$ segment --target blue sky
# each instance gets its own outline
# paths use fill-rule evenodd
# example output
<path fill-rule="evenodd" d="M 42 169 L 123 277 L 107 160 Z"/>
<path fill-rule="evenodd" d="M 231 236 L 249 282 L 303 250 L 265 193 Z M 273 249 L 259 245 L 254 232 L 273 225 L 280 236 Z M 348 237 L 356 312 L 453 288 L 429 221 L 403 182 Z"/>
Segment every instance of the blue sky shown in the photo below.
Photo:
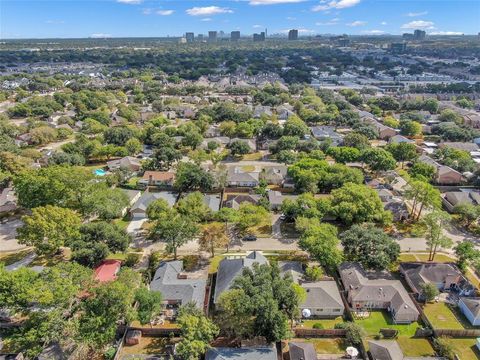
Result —
<path fill-rule="evenodd" d="M 240 30 L 242 34 L 251 34 L 267 28 L 269 34 L 280 33 L 292 28 L 300 29 L 300 35 L 333 33 L 364 34 L 399 34 L 417 29 L 423 29 L 432 34 L 477 34 L 480 30 L 480 1 L 476 0 L 294 0 L 250 0 L 212 1 L 162 0 L 0 0 L 0 38 L 99 37 L 132 37 L 179 36 L 190 30 L 196 33 L 206 33 L 210 30 L 222 30 L 228 33 L 233 30 Z"/>

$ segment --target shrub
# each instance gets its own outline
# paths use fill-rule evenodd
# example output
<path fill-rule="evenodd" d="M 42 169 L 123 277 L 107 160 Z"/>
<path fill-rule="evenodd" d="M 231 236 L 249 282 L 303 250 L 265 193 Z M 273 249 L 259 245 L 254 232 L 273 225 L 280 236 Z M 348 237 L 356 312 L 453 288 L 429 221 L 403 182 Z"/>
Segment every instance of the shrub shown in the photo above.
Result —
<path fill-rule="evenodd" d="M 136 253 L 129 253 L 128 255 L 127 253 L 126 261 L 125 259 L 124 265 L 128 267 L 132 267 L 136 265 L 140 260 L 141 255 Z"/>
<path fill-rule="evenodd" d="M 314 323 L 312 327 L 314 329 L 324 329 L 324 326 L 320 323 Z"/>
<path fill-rule="evenodd" d="M 183 258 L 183 267 L 185 271 L 191 271 L 195 269 L 198 264 L 199 260 L 200 257 L 197 255 L 188 255 Z"/>

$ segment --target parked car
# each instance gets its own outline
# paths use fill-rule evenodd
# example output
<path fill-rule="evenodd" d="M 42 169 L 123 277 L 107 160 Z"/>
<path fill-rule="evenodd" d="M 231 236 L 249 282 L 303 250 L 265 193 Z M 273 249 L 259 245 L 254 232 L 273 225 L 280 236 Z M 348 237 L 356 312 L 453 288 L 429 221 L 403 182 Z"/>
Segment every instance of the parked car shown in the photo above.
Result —
<path fill-rule="evenodd" d="M 244 236 L 243 240 L 246 241 L 255 241 L 257 240 L 257 236 L 252 234 L 251 234 Z"/>

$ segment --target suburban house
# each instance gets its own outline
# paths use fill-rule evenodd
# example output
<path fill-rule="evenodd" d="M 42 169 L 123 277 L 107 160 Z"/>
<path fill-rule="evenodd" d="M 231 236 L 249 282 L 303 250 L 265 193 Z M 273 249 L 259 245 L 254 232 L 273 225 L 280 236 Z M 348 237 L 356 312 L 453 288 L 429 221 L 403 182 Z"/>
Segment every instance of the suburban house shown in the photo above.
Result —
<path fill-rule="evenodd" d="M 221 195 L 217 194 L 205 194 L 203 198 L 203 200 L 204 204 L 208 206 L 213 212 L 217 211 L 220 209 L 221 201 Z"/>
<path fill-rule="evenodd" d="M 439 144 L 439 148 L 451 148 L 468 152 L 468 153 L 479 150 L 479 146 L 476 143 L 472 142 L 444 142 Z"/>
<path fill-rule="evenodd" d="M 454 291 L 460 295 L 467 296 L 473 295 L 475 291 L 474 288 L 453 263 L 432 263 L 410 262 L 405 262 L 400 264 L 399 270 L 414 293 L 422 300 L 422 284 L 429 283 L 436 285 L 439 291 Z"/>
<path fill-rule="evenodd" d="M 228 195 L 226 201 L 224 202 L 224 206 L 230 208 L 234 209 L 238 209 L 242 203 L 249 203 L 255 205 L 257 205 L 261 198 L 261 196 L 257 194 L 240 194 L 238 195 Z"/>
<path fill-rule="evenodd" d="M 473 326 L 480 326 L 480 298 L 472 298 L 460 297 L 458 305 L 462 312 L 469 321 Z"/>
<path fill-rule="evenodd" d="M 141 185 L 148 186 L 171 187 L 173 185 L 175 177 L 175 173 L 171 172 L 163 171 L 145 171 L 143 177 L 137 182 Z"/>
<path fill-rule="evenodd" d="M 250 347 L 231 348 L 223 347 L 213 347 L 207 350 L 205 356 L 205 360 L 277 360 L 277 351 L 275 345 L 270 346 Z"/>
<path fill-rule="evenodd" d="M 340 134 L 335 131 L 335 127 L 331 126 L 313 126 L 315 127 L 311 127 L 311 130 L 313 135 L 316 139 L 321 141 L 330 139 L 332 142 L 332 146 L 340 146 L 343 142 L 343 135 Z"/>
<path fill-rule="evenodd" d="M 290 360 L 317 360 L 317 355 L 314 347 L 312 343 L 304 342 L 289 342 L 289 352 Z"/>
<path fill-rule="evenodd" d="M 409 139 L 402 135 L 394 135 L 389 139 L 389 143 L 393 144 L 404 143 L 410 143 L 415 144 L 415 141 Z"/>
<path fill-rule="evenodd" d="M 250 152 L 254 152 L 257 150 L 256 145 L 256 141 L 252 139 L 236 138 L 232 138 L 230 141 L 230 143 L 237 141 L 242 142 L 247 144 L 250 149 Z"/>
<path fill-rule="evenodd" d="M 155 192 L 145 192 L 135 203 L 130 209 L 130 213 L 133 219 L 136 220 L 143 219 L 147 217 L 146 211 L 149 205 L 154 201 L 161 198 L 166 200 L 171 207 L 175 204 L 176 198 L 175 194 L 171 193 L 163 192 L 153 193 Z"/>
<path fill-rule="evenodd" d="M 418 320 L 419 313 L 410 297 L 400 281 L 395 279 L 389 274 L 385 272 L 367 272 L 357 263 L 351 263 L 347 262 L 339 265 L 339 271 L 344 287 L 347 292 L 347 300 L 350 304 L 353 311 L 361 311 L 377 309 L 384 309 L 389 311 L 395 323 L 411 323 Z"/>
<path fill-rule="evenodd" d="M 127 196 L 128 197 L 129 205 L 125 208 L 122 211 L 122 215 L 125 215 L 130 207 L 131 207 L 140 199 L 141 195 L 141 191 L 135 190 L 125 189 L 121 189 Z"/>
<path fill-rule="evenodd" d="M 269 116 L 270 117 L 272 115 L 272 111 L 270 107 L 268 106 L 257 105 L 253 110 L 253 117 L 255 118 L 259 118 L 263 115 Z"/>
<path fill-rule="evenodd" d="M 480 192 L 476 191 L 455 191 L 451 192 L 447 192 L 443 194 L 442 198 L 442 202 L 447 211 L 452 212 L 457 205 L 463 204 L 480 205 Z"/>
<path fill-rule="evenodd" d="M 397 134 L 397 130 L 395 130 L 395 129 L 382 124 L 376 120 L 367 119 L 366 121 L 374 127 L 377 131 L 379 135 L 379 139 L 383 140 L 387 140 L 391 138 Z"/>
<path fill-rule="evenodd" d="M 227 178 L 227 185 L 233 187 L 254 187 L 258 186 L 259 182 L 259 172 L 251 171 L 245 171 L 239 166 L 235 166 L 228 169 Z"/>
<path fill-rule="evenodd" d="M 328 281 L 304 282 L 301 283 L 302 288 L 304 288 L 306 292 L 306 299 L 300 306 L 300 310 L 308 309 L 313 317 L 324 318 L 335 318 L 343 315 L 345 309 L 339 290 L 335 281 L 330 280 Z"/>
<path fill-rule="evenodd" d="M 244 268 L 253 268 L 253 264 L 256 263 L 260 265 L 269 263 L 268 261 L 260 251 L 253 251 L 245 257 L 223 258 L 219 264 L 217 272 L 215 287 L 214 298 L 213 302 L 216 304 L 221 294 L 225 291 L 229 290 L 235 278 L 242 274 Z"/>
<path fill-rule="evenodd" d="M 95 274 L 94 279 L 100 282 L 107 282 L 115 280 L 120 269 L 121 265 L 121 261 L 119 260 L 109 259 L 111 260 L 105 260 L 100 263 L 94 270 Z"/>
<path fill-rule="evenodd" d="M 265 180 L 269 185 L 283 185 L 283 183 L 287 174 L 288 167 L 281 165 L 277 165 L 279 166 L 274 166 L 264 167 L 261 172 L 260 171 L 259 177 L 261 180 Z"/>
<path fill-rule="evenodd" d="M 225 148 L 230 142 L 230 138 L 225 136 L 216 136 L 218 137 L 207 138 L 203 140 L 200 146 L 201 149 L 208 149 L 208 144 L 212 142 L 216 144 L 218 149 L 220 150 Z"/>
<path fill-rule="evenodd" d="M 403 352 L 400 347 L 396 340 L 369 340 L 368 345 L 370 354 L 373 360 L 403 360 L 404 356 Z"/>
<path fill-rule="evenodd" d="M 178 307 L 191 302 L 195 303 L 197 307 L 203 309 L 205 300 L 206 280 L 204 279 L 189 279 L 187 274 L 183 270 L 183 261 L 169 261 L 167 262 L 162 262 L 157 269 L 153 278 L 150 284 L 150 291 L 159 291 L 162 295 L 164 305 Z"/>
<path fill-rule="evenodd" d="M 421 155 L 418 159 L 418 161 L 434 166 L 438 170 L 434 179 L 436 183 L 445 185 L 452 184 L 458 184 L 463 182 L 463 178 L 462 174 L 448 166 L 442 165 L 437 162 L 433 159 L 425 155 Z"/>
<path fill-rule="evenodd" d="M 268 193 L 268 198 L 271 210 L 278 211 L 280 210 L 283 202 L 285 198 L 282 194 L 281 192 L 277 191 L 269 190 Z"/>

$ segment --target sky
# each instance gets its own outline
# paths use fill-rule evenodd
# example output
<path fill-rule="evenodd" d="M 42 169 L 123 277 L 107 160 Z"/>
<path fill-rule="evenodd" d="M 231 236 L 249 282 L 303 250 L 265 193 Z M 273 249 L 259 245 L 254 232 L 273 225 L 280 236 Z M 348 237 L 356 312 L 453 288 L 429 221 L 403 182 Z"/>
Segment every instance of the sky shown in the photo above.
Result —
<path fill-rule="evenodd" d="M 187 31 L 204 34 L 211 30 L 228 32 L 239 29 L 243 36 L 268 29 L 268 34 L 285 33 L 290 29 L 299 29 L 299 35 L 330 34 L 347 34 L 366 35 L 399 34 L 421 28 L 430 34 L 454 35 L 461 34 L 477 34 L 480 30 L 480 0 L 268 0 L 232 0 L 228 1 L 184 0 L 0 0 L 0 38 L 74 38 L 97 37 L 148 37 L 181 36 Z"/>

